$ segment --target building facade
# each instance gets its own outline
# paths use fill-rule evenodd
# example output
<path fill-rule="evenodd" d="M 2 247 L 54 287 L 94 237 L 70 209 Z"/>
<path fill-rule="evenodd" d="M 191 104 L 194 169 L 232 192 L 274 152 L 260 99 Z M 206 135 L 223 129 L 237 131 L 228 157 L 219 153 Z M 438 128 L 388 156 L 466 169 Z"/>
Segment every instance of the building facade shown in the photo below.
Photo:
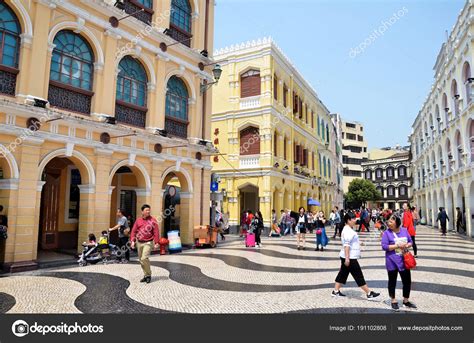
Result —
<path fill-rule="evenodd" d="M 335 145 L 336 153 L 336 176 L 337 194 L 335 194 L 336 201 L 335 202 L 337 207 L 342 208 L 344 202 L 343 179 L 343 172 L 344 168 L 343 164 L 342 143 L 342 127 L 343 123 L 342 118 L 339 113 L 332 113 L 331 117 L 334 129 L 336 146 Z"/>
<path fill-rule="evenodd" d="M 124 208 L 132 221 L 141 215 L 140 206 L 146 203 L 151 205 L 153 214 L 161 221 L 161 231 L 179 227 L 184 245 L 192 243 L 192 227 L 209 222 L 209 192 L 211 143 L 206 143 L 210 138 L 211 93 L 200 94 L 200 84 L 213 80 L 210 67 L 202 67 L 212 63 L 204 50 L 212 51 L 214 2 L 205 0 L 118 0 L 116 8 L 107 1 L 8 0 L 0 2 L 0 94 L 0 129 L 1 157 L 0 202 L 8 219 L 8 239 L 0 243 L 0 261 L 7 270 L 35 268 L 44 254 L 52 250 L 76 252 L 90 232 L 97 234 L 115 224 L 116 208 Z M 119 19 L 134 13 L 112 27 L 113 17 Z M 170 184 L 176 187 L 178 196 L 169 193 Z"/>
<path fill-rule="evenodd" d="M 472 85 L 471 66 L 474 62 L 473 42 L 470 37 L 474 34 L 473 22 L 471 18 L 474 14 L 472 1 L 467 1 L 447 41 L 442 45 L 434 67 L 434 82 L 425 102 L 413 123 L 410 138 L 413 156 L 412 163 L 414 182 L 414 201 L 422 210 L 422 215 L 429 225 L 439 225 L 436 220 L 439 206 L 446 208 L 450 221 L 449 228 L 453 229 L 455 222 L 455 210 L 458 206 L 464 213 L 468 235 L 473 237 L 474 191 L 473 171 L 474 161 L 474 89 Z"/>
<path fill-rule="evenodd" d="M 314 90 L 272 40 L 267 38 L 222 49 L 215 52 L 214 57 L 222 66 L 223 71 L 220 82 L 213 90 L 213 111 L 212 124 L 213 142 L 222 154 L 214 158 L 213 170 L 221 178 L 220 189 L 224 193 L 223 210 L 230 213 L 230 224 L 235 227 L 239 225 L 241 213 L 245 210 L 261 210 L 266 227 L 270 225 L 271 210 L 275 209 L 279 215 L 281 209 L 297 210 L 301 206 L 307 207 L 308 199 L 312 198 L 322 204 L 312 210 L 323 209 L 327 214 L 335 203 L 337 194 L 336 151 L 335 133 L 329 112 Z"/>
<path fill-rule="evenodd" d="M 349 185 L 351 181 L 357 178 L 361 178 L 363 169 L 361 165 L 364 162 L 368 160 L 367 143 L 364 137 L 364 129 L 362 124 L 357 122 L 342 121 L 342 145 L 343 167 L 343 185 L 344 193 L 348 192 Z"/>
<path fill-rule="evenodd" d="M 363 176 L 366 180 L 370 180 L 374 184 L 381 195 L 381 199 L 375 203 L 369 205 L 371 207 L 375 206 L 383 209 L 388 208 L 393 210 L 401 208 L 404 202 L 411 202 L 412 196 L 411 192 L 412 178 L 410 164 L 411 158 L 408 146 L 404 149 L 384 149 L 370 152 L 368 161 L 362 163 L 363 172 Z"/>

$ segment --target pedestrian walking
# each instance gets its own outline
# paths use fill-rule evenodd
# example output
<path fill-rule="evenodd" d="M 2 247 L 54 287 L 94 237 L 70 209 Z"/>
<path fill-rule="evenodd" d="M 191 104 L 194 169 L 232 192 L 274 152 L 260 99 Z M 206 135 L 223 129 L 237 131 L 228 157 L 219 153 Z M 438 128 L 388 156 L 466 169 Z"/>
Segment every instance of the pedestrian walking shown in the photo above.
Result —
<path fill-rule="evenodd" d="M 437 221 L 439 221 L 442 232 L 441 236 L 446 236 L 447 228 L 447 222 L 449 222 L 449 218 L 444 208 L 442 207 L 440 207 L 437 219 Z"/>
<path fill-rule="evenodd" d="M 117 225 L 109 229 L 109 233 L 115 230 L 118 230 L 118 235 L 119 239 L 118 246 L 120 248 L 121 256 L 120 262 L 125 263 L 130 262 L 130 247 L 128 246 L 130 231 L 128 220 L 123 209 L 117 209 L 116 215 L 117 219 Z"/>
<path fill-rule="evenodd" d="M 296 224 L 297 242 L 297 249 L 300 250 L 305 250 L 305 241 L 306 243 L 305 237 L 308 225 L 308 218 L 305 212 L 304 206 L 299 208 L 299 213 L 298 220 Z M 300 242 L 302 243 L 300 246 Z"/>
<path fill-rule="evenodd" d="M 339 228 L 341 224 L 341 215 L 337 206 L 335 206 L 334 209 L 334 234 L 333 238 L 335 239 L 338 234 Z"/>
<path fill-rule="evenodd" d="M 361 256 L 359 237 L 353 228 L 356 226 L 356 217 L 354 213 L 348 212 L 344 218 L 344 229 L 342 230 L 341 239 L 343 247 L 340 252 L 341 267 L 335 281 L 335 288 L 332 292 L 332 297 L 343 297 L 345 296 L 340 290 L 346 283 L 349 274 L 351 274 L 357 284 L 366 294 L 367 300 L 374 300 L 381 294 L 370 290 L 365 281 L 364 276 L 358 261 Z"/>
<path fill-rule="evenodd" d="M 136 245 L 138 252 L 138 256 L 144 276 L 140 281 L 141 282 L 151 283 L 151 271 L 149 259 L 152 250 L 159 248 L 159 229 L 158 222 L 151 215 L 151 209 L 149 205 L 145 204 L 141 207 L 142 217 L 137 219 L 132 229 L 130 240 L 131 240 L 131 248 L 134 249 Z"/>
<path fill-rule="evenodd" d="M 409 301 L 411 286 L 411 271 L 405 267 L 403 255 L 405 250 L 411 247 L 412 245 L 411 235 L 406 228 L 402 227 L 401 218 L 393 214 L 388 221 L 388 229 L 383 233 L 381 245 L 383 250 L 385 251 L 385 259 L 388 276 L 388 292 L 391 299 L 391 306 L 393 310 L 399 310 L 399 305 L 396 299 L 395 292 L 398 274 L 400 274 L 403 286 L 403 307 L 414 309 L 418 307 Z"/>
<path fill-rule="evenodd" d="M 410 235 L 413 247 L 414 252 L 414 256 L 417 257 L 417 247 L 415 242 L 416 232 L 414 225 L 414 222 L 411 210 L 410 209 L 410 205 L 406 203 L 402 205 L 404 212 L 402 223 L 402 226 L 407 229 Z"/>
<path fill-rule="evenodd" d="M 358 231 L 359 232 L 361 231 L 363 226 L 367 229 L 367 232 L 370 232 L 370 216 L 368 212 L 365 208 L 366 207 L 362 206 L 362 210 L 360 213 L 360 223 Z"/>
<path fill-rule="evenodd" d="M 318 250 L 324 251 L 324 247 L 326 247 L 329 241 L 328 237 L 327 236 L 325 227 L 326 221 L 323 211 L 320 211 L 318 219 L 316 223 L 316 247 L 315 251 L 320 251 Z M 318 248 L 321 246 L 321 249 Z"/>
<path fill-rule="evenodd" d="M 256 246 L 257 248 L 261 248 L 261 235 L 262 231 L 264 228 L 263 217 L 260 211 L 256 211 L 255 216 L 253 216 L 251 224 L 252 229 L 255 234 L 255 240 Z"/>
<path fill-rule="evenodd" d="M 416 226 L 419 224 L 420 220 L 420 216 L 418 210 L 416 206 L 413 206 L 411 209 L 413 220 L 415 229 L 416 231 Z"/>
<path fill-rule="evenodd" d="M 456 207 L 456 227 L 457 233 L 461 233 L 464 231 L 463 224 L 463 214 L 461 211 L 460 207 Z"/>

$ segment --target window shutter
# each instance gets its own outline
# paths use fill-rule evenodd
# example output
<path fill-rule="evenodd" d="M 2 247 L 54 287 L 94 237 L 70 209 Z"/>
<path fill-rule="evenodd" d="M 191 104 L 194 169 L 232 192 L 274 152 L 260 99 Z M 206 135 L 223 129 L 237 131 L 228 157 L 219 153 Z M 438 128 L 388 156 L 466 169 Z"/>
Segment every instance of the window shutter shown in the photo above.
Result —
<path fill-rule="evenodd" d="M 295 150 L 295 155 L 294 162 L 297 164 L 301 163 L 300 162 L 300 146 L 298 145 L 296 145 Z"/>
<path fill-rule="evenodd" d="M 249 97 L 253 96 L 257 96 L 261 94 L 261 81 L 260 74 L 258 70 L 251 70 L 241 75 L 241 98 Z"/>
<path fill-rule="evenodd" d="M 303 116 L 302 102 L 302 99 L 299 99 L 298 107 L 299 117 L 301 120 Z"/>
<path fill-rule="evenodd" d="M 287 146 L 286 137 L 284 137 L 284 146 L 283 144 L 284 148 L 284 159 L 286 162 L 287 158 Z"/>
<path fill-rule="evenodd" d="M 308 154 L 308 150 L 307 149 L 303 149 L 303 164 L 306 168 L 308 164 L 308 160 L 307 158 Z"/>
<path fill-rule="evenodd" d="M 283 91 L 283 104 L 286 109 L 287 106 L 287 102 L 288 90 L 286 84 L 284 84 Z"/>
<path fill-rule="evenodd" d="M 248 127 L 240 132 L 240 155 L 253 155 L 260 154 L 260 143 L 259 132 L 258 128 L 252 127 Z"/>
<path fill-rule="evenodd" d="M 275 130 L 274 137 L 274 156 L 277 157 L 278 155 L 277 148 L 278 144 L 277 137 L 278 139 L 277 134 L 277 133 Z"/>
<path fill-rule="evenodd" d="M 274 99 L 277 100 L 278 100 L 278 79 L 275 74 L 274 77 Z"/>
<path fill-rule="evenodd" d="M 293 93 L 293 112 L 295 115 L 298 111 L 298 97 L 294 91 Z"/>

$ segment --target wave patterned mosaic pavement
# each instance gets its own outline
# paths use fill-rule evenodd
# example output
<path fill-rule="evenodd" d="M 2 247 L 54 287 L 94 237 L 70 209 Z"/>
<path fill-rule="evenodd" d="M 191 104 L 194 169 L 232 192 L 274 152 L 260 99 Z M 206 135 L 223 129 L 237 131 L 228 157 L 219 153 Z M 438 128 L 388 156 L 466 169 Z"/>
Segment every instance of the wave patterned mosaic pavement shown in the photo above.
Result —
<path fill-rule="evenodd" d="M 384 255 L 377 237 L 371 233 L 360 233 L 363 244 L 361 265 L 370 288 L 382 293 L 380 300 L 368 302 L 350 277 L 344 291 L 346 298 L 331 298 L 331 293 L 340 263 L 338 255 L 341 242 L 332 239 L 325 252 L 315 251 L 315 235 L 308 235 L 306 250 L 297 250 L 295 238 L 290 237 L 276 238 L 262 237 L 262 249 L 245 248 L 242 239 L 228 237 L 227 241 L 214 249 L 194 249 L 179 254 L 151 257 L 153 278 L 150 284 L 139 283 L 142 273 L 137 261 L 127 264 L 92 265 L 84 267 L 69 267 L 39 270 L 32 272 L 14 274 L 0 278 L 0 313 L 279 313 L 390 313 Z M 474 313 L 474 241 L 452 234 L 442 238 L 436 230 L 419 226 L 416 240 L 419 248 L 418 268 L 411 273 L 413 278 L 411 300 L 418 305 L 418 310 L 409 313 Z M 401 282 L 397 287 L 397 297 L 401 298 Z"/>

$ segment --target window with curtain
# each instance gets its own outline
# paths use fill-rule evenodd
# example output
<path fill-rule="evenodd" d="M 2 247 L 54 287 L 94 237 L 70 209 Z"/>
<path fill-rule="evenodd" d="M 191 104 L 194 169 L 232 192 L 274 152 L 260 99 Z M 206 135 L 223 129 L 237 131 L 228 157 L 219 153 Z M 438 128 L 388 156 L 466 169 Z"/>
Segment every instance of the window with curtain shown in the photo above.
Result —
<path fill-rule="evenodd" d="M 0 93 L 15 95 L 16 83 L 16 75 L 18 74 L 19 54 L 21 28 L 18 19 L 12 10 L 2 1 L 0 3 L 0 80 Z"/>
<path fill-rule="evenodd" d="M 48 93 L 48 99 L 51 105 L 69 110 L 86 114 L 90 114 L 91 101 L 92 95 L 93 70 L 94 55 L 91 47 L 84 37 L 69 30 L 64 30 L 57 33 L 53 42 L 55 46 L 52 55 L 50 71 L 50 81 Z"/>
<path fill-rule="evenodd" d="M 126 56 L 119 62 L 119 73 L 117 77 L 116 94 L 116 103 L 115 116 L 118 121 L 140 127 L 146 127 L 147 85 L 147 75 L 145 69 L 141 63 L 131 56 Z"/>
<path fill-rule="evenodd" d="M 53 42 L 55 46 L 53 52 L 50 73 L 50 80 L 56 81 L 63 84 L 86 90 L 92 90 L 93 66 L 93 53 L 91 47 L 83 37 L 69 30 L 59 31 Z"/>
<path fill-rule="evenodd" d="M 167 86 L 165 115 L 166 113 L 165 124 L 165 129 L 174 136 L 187 137 L 188 113 L 188 101 L 189 97 L 187 88 L 183 80 L 176 76 L 172 76 L 169 80 Z"/>
<path fill-rule="evenodd" d="M 119 69 L 120 71 L 117 78 L 117 82 L 116 99 L 132 104 L 144 107 L 146 106 L 147 82 L 147 75 L 144 66 L 134 58 L 130 56 L 126 56 L 119 62 Z"/>
<path fill-rule="evenodd" d="M 178 28 L 187 33 L 191 33 L 192 10 L 190 4 L 188 0 L 172 0 L 171 5 L 171 24 Z"/>

